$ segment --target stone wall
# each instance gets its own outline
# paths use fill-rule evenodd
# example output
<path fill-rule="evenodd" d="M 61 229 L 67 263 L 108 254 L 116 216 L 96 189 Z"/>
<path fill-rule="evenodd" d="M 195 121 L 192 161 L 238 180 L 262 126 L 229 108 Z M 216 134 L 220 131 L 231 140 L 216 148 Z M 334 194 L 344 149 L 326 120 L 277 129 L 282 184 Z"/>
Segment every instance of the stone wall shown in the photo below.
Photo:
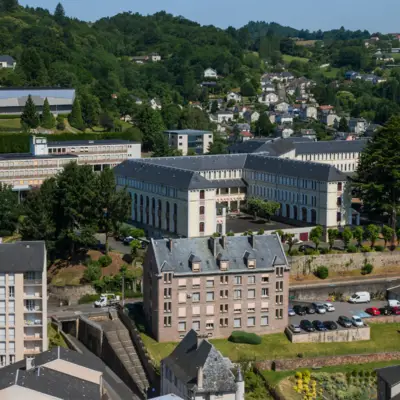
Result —
<path fill-rule="evenodd" d="M 371 321 L 371 322 L 376 323 L 400 323 L 400 315 L 392 315 L 388 316 L 381 316 L 373 317 Z"/>
<path fill-rule="evenodd" d="M 102 327 L 98 324 L 81 315 L 79 318 L 78 333 L 78 339 L 93 353 L 98 357 L 102 358 L 103 339 L 104 336 Z"/>
<path fill-rule="evenodd" d="M 80 286 L 69 285 L 61 287 L 50 285 L 48 287 L 49 293 L 60 301 L 69 305 L 76 305 L 81 297 L 86 294 L 96 294 L 95 289 L 90 285 L 78 285 Z"/>
<path fill-rule="evenodd" d="M 319 266 L 324 266 L 328 267 L 330 271 L 343 272 L 361 269 L 365 263 L 370 263 L 376 268 L 394 267 L 398 266 L 400 271 L 400 251 L 388 252 L 354 253 L 332 254 L 313 256 L 300 256 L 288 257 L 288 260 L 291 266 L 291 276 L 297 276 L 303 274 L 311 273 Z"/>
<path fill-rule="evenodd" d="M 289 339 L 293 343 L 320 343 L 343 342 L 349 342 L 366 340 L 370 340 L 370 328 L 367 326 L 360 328 L 340 329 L 333 331 L 302 333 L 298 334 L 294 334 L 290 329 L 286 328 L 285 332 Z"/>
<path fill-rule="evenodd" d="M 358 355 L 352 355 L 332 356 L 326 357 L 304 358 L 289 359 L 273 360 L 275 361 L 268 360 L 256 363 L 256 367 L 260 370 L 274 370 L 278 371 L 289 370 L 295 370 L 299 368 L 318 368 L 328 366 L 351 364 L 359 364 L 397 360 L 400 360 L 400 352 L 389 352 L 385 353 L 378 353 Z"/>

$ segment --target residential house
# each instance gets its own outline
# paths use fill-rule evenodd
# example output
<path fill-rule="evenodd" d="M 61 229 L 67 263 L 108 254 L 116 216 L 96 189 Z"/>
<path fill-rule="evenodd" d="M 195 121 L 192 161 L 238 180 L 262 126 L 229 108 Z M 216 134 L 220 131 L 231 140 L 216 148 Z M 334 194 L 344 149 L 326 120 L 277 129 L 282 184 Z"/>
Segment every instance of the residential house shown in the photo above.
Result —
<path fill-rule="evenodd" d="M 262 85 L 262 89 L 263 91 L 268 93 L 269 92 L 275 92 L 276 88 L 275 90 L 275 85 L 271 83 L 266 83 L 268 84 Z"/>
<path fill-rule="evenodd" d="M 348 122 L 350 132 L 353 132 L 357 134 L 363 134 L 367 129 L 369 124 L 368 123 L 364 118 L 350 118 Z"/>
<path fill-rule="evenodd" d="M 239 93 L 232 92 L 228 93 L 227 97 L 227 101 L 232 100 L 234 100 L 236 102 L 241 102 L 242 100 L 242 95 L 241 97 L 240 93 Z"/>
<path fill-rule="evenodd" d="M 141 105 L 143 104 L 143 100 L 140 98 L 136 97 L 134 101 L 136 105 Z"/>
<path fill-rule="evenodd" d="M 233 129 L 239 129 L 241 133 L 242 132 L 250 131 L 251 127 L 250 128 L 250 124 L 246 123 L 238 123 L 233 126 Z"/>
<path fill-rule="evenodd" d="M 275 105 L 275 111 L 277 111 L 287 113 L 289 109 L 289 104 L 286 102 L 280 102 L 276 104 Z"/>
<path fill-rule="evenodd" d="M 348 80 L 353 80 L 353 77 L 357 75 L 359 73 L 355 71 L 348 71 L 346 72 L 345 73 L 345 79 Z"/>
<path fill-rule="evenodd" d="M 16 62 L 14 58 L 8 55 L 0 55 L 0 68 L 6 68 L 15 69 L 17 63 Z"/>
<path fill-rule="evenodd" d="M 273 92 L 263 92 L 262 94 L 258 96 L 258 102 L 262 104 L 268 105 L 277 103 L 279 100 L 279 98 L 277 94 Z"/>
<path fill-rule="evenodd" d="M 216 112 L 217 122 L 220 123 L 231 121 L 232 121 L 234 117 L 234 113 L 231 111 L 225 110 L 221 110 Z"/>
<path fill-rule="evenodd" d="M 291 114 L 287 113 L 281 113 L 276 115 L 276 122 L 277 122 L 282 125 L 288 124 L 289 125 L 293 124 L 293 117 Z"/>
<path fill-rule="evenodd" d="M 200 86 L 203 87 L 207 87 L 212 88 L 217 86 L 217 82 L 213 81 L 205 81 L 203 82 L 202 82 Z"/>
<path fill-rule="evenodd" d="M 159 99 L 156 99 L 154 98 L 149 101 L 150 107 L 154 110 L 160 110 L 162 109 L 162 105 Z"/>
<path fill-rule="evenodd" d="M 259 117 L 260 117 L 260 113 L 257 111 L 253 111 L 249 110 L 245 112 L 244 111 L 243 118 L 249 123 L 250 123 L 258 121 Z"/>
<path fill-rule="evenodd" d="M 320 117 L 320 121 L 326 125 L 329 126 L 334 126 L 334 127 L 338 125 L 341 119 L 337 114 L 333 113 L 321 113 Z"/>
<path fill-rule="evenodd" d="M 183 155 L 187 155 L 188 151 L 191 150 L 198 154 L 203 154 L 208 153 L 209 147 L 212 142 L 213 144 L 213 133 L 210 131 L 205 131 L 189 129 L 185 129 L 181 130 L 170 130 L 164 131 L 164 134 L 167 138 L 169 146 L 176 150 L 180 150 Z"/>
<path fill-rule="evenodd" d="M 300 136 L 303 137 L 310 138 L 312 140 L 316 140 L 317 136 L 315 130 L 313 129 L 301 129 L 300 132 Z"/>
<path fill-rule="evenodd" d="M 0 396 L 1 400 L 21 399 L 44 400 L 56 399 L 61 400 L 83 399 L 90 400 L 104 400 L 109 398 L 105 387 L 103 383 L 105 371 L 105 366 L 101 360 L 88 351 L 83 354 L 61 347 L 56 347 L 36 355 L 28 357 L 1 369 L 0 378 Z M 47 330 L 47 320 L 43 325 Z"/>
<path fill-rule="evenodd" d="M 266 113 L 268 114 L 268 115 L 271 123 L 274 124 L 277 122 L 276 119 L 277 113 L 273 111 L 270 111 Z"/>
<path fill-rule="evenodd" d="M 182 239 L 156 240 L 152 239 L 143 266 L 143 297 L 144 311 L 152 336 L 159 342 L 177 341 L 184 338 L 192 329 L 199 334 L 214 338 L 228 337 L 234 329 L 261 334 L 283 332 L 288 322 L 287 312 L 288 306 L 289 274 L 290 269 L 278 234 L 269 235 L 208 237 L 195 237 Z M 172 392 L 169 386 L 165 392 Z"/>
<path fill-rule="evenodd" d="M 245 386 L 243 377 L 239 366 L 235 377 L 234 366 L 230 360 L 222 355 L 203 335 L 198 335 L 194 329 L 191 329 L 169 356 L 163 359 L 160 366 L 161 380 L 161 394 L 166 394 L 173 393 L 185 399 L 202 400 L 207 399 L 230 400 L 244 400 L 245 396 Z"/>
<path fill-rule="evenodd" d="M 243 114 L 249 109 L 248 107 L 239 105 L 235 105 L 233 109 L 233 113 L 236 114 L 238 114 L 240 118 L 243 118 Z"/>
<path fill-rule="evenodd" d="M 291 72 L 285 71 L 280 74 L 281 78 L 281 81 L 287 82 L 290 81 L 291 81 L 296 78 L 295 77 Z"/>
<path fill-rule="evenodd" d="M 400 364 L 395 366 L 391 366 L 379 369 L 376 370 L 377 374 L 377 387 L 378 395 L 377 400 L 398 400 L 400 397 Z"/>
<path fill-rule="evenodd" d="M 304 120 L 312 119 L 317 120 L 318 118 L 318 112 L 316 107 L 311 105 L 308 105 L 304 107 L 303 106 L 300 112 L 300 118 Z"/>
<path fill-rule="evenodd" d="M 217 71 L 211 68 L 207 68 L 204 72 L 204 78 L 212 78 L 217 79 L 218 77 Z"/>
<path fill-rule="evenodd" d="M 161 56 L 157 53 L 151 53 L 149 56 L 150 60 L 153 62 L 157 62 L 161 61 Z"/>
<path fill-rule="evenodd" d="M 149 56 L 145 55 L 146 56 L 135 56 L 131 57 L 131 61 L 132 61 L 138 64 L 143 64 L 149 61 Z"/>
<path fill-rule="evenodd" d="M 198 101 L 192 101 L 194 102 L 190 102 L 189 105 L 189 106 L 193 108 L 197 108 L 201 110 L 203 110 L 202 103 Z"/>
<path fill-rule="evenodd" d="M 294 134 L 294 131 L 292 127 L 287 125 L 281 125 L 276 128 L 276 133 L 277 137 L 280 137 L 285 139 L 288 138 Z"/>

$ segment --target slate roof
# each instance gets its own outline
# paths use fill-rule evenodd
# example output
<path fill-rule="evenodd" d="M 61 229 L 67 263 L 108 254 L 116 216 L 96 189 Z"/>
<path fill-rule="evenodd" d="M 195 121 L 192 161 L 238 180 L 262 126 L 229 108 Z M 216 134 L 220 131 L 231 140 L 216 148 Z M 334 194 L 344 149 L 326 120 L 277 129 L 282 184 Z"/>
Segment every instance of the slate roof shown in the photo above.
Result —
<path fill-rule="evenodd" d="M 296 155 L 306 154 L 339 153 L 358 152 L 362 152 L 364 148 L 367 143 L 367 140 L 356 140 L 352 141 L 320 141 L 309 143 L 296 143 Z"/>
<path fill-rule="evenodd" d="M 226 188 L 241 187 L 245 187 L 247 186 L 245 182 L 241 179 L 224 179 L 222 180 L 212 180 L 211 182 L 213 183 L 215 188 Z"/>
<path fill-rule="evenodd" d="M 392 386 L 396 385 L 400 383 L 400 365 L 396 365 L 398 366 L 392 366 L 379 369 L 377 369 L 377 372 L 378 376 L 391 386 Z"/>
<path fill-rule="evenodd" d="M 248 259 L 256 259 L 256 270 L 260 271 L 274 271 L 275 266 L 281 265 L 288 266 L 287 260 L 278 235 L 258 236 L 256 235 L 251 237 L 243 236 L 232 237 L 226 236 L 224 245 L 221 238 L 210 238 L 206 237 L 194 238 L 172 239 L 172 252 L 170 249 L 170 241 L 165 239 L 157 240 L 151 239 L 151 245 L 154 252 L 159 273 L 168 271 L 172 271 L 176 274 L 189 275 L 220 274 L 218 259 L 229 260 L 229 266 L 228 273 L 248 272 L 248 270 L 245 260 L 246 252 L 248 255 Z M 192 255 L 201 259 L 200 272 L 192 272 L 190 261 Z M 215 248 L 215 253 L 211 250 Z"/>
<path fill-rule="evenodd" d="M 107 145 L 111 145 L 128 144 L 139 143 L 131 141 L 127 140 L 115 139 L 110 139 L 108 140 L 84 140 L 62 141 L 49 141 L 48 140 L 47 145 L 50 149 L 51 147 L 68 146 L 86 146 Z"/>
<path fill-rule="evenodd" d="M 0 244 L 0 272 L 9 272 L 22 273 L 28 271 L 43 271 L 46 253 L 45 242 L 43 241 L 26 241 L 20 242 Z"/>
<path fill-rule="evenodd" d="M 236 387 L 235 376 L 231 370 L 233 366 L 231 362 L 222 356 L 208 340 L 202 340 L 198 346 L 196 333 L 192 328 L 169 356 L 162 360 L 173 372 L 176 377 L 187 385 L 187 387 L 197 393 L 203 392 L 208 393 L 236 393 Z M 197 389 L 197 372 L 199 367 L 203 367 L 203 390 Z"/>
<path fill-rule="evenodd" d="M 8 66 L 12 67 L 15 62 L 15 59 L 12 57 L 8 55 L 0 55 L 0 62 L 6 62 Z"/>
<path fill-rule="evenodd" d="M 3 368 L 0 375 L 0 391 L 14 385 L 24 387 L 56 398 L 65 399 L 75 399 L 82 398 L 90 400 L 99 400 L 100 396 L 99 385 L 73 376 L 46 367 L 46 363 L 57 359 L 61 359 L 96 371 L 103 372 L 104 367 L 94 355 L 85 355 L 63 348 L 57 347 L 35 356 L 35 367 L 30 370 L 25 369 L 25 360 L 20 361 Z"/>
<path fill-rule="evenodd" d="M 345 181 L 347 180 L 347 176 L 335 167 L 329 164 L 318 163 L 289 159 L 267 156 L 262 153 L 248 155 L 246 162 L 245 168 L 256 171 L 260 171 L 287 176 L 294 176 L 294 177 L 311 179 L 319 181 L 326 181 L 330 182 Z"/>
<path fill-rule="evenodd" d="M 184 129 L 182 130 L 167 130 L 163 132 L 166 134 L 182 135 L 193 136 L 204 135 L 208 134 L 212 134 L 212 132 L 211 131 L 199 130 L 188 129 Z"/>

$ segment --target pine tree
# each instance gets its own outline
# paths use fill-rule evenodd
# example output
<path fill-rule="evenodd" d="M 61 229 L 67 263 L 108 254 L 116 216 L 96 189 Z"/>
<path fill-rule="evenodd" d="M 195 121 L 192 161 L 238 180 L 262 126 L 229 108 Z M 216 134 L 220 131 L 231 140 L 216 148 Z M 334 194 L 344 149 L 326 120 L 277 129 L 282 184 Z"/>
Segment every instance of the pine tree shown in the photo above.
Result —
<path fill-rule="evenodd" d="M 55 10 L 54 14 L 55 20 L 59 22 L 63 20 L 65 17 L 65 11 L 63 5 L 60 3 L 58 3 Z"/>
<path fill-rule="evenodd" d="M 16 10 L 19 6 L 18 0 L 0 0 L 0 12 L 11 12 Z"/>
<path fill-rule="evenodd" d="M 342 117 L 339 122 L 338 127 L 339 132 L 347 132 L 349 131 L 349 127 L 347 121 L 345 117 Z"/>
<path fill-rule="evenodd" d="M 39 116 L 37 112 L 36 107 L 32 99 L 31 95 L 29 95 L 24 108 L 23 112 L 21 116 L 21 120 L 22 124 L 29 128 L 37 128 L 39 125 Z"/>
<path fill-rule="evenodd" d="M 82 115 L 81 107 L 78 98 L 75 98 L 72 108 L 72 110 L 68 117 L 68 120 L 71 126 L 75 128 L 80 130 L 84 130 L 85 128 L 83 120 Z"/>
<path fill-rule="evenodd" d="M 55 120 L 53 115 L 51 112 L 49 103 L 47 97 L 44 102 L 43 109 L 41 117 L 41 126 L 47 129 L 51 129 L 54 128 L 55 124 Z"/>

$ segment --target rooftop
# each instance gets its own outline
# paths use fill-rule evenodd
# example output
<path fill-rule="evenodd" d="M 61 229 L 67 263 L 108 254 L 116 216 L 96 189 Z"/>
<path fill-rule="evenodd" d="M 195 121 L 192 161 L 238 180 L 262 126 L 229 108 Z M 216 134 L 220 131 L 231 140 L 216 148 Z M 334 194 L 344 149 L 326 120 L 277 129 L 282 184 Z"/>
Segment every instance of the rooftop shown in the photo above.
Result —
<path fill-rule="evenodd" d="M 248 259 L 256 261 L 256 269 L 260 271 L 274 271 L 275 266 L 288 266 L 287 260 L 278 235 L 274 235 L 258 236 L 226 236 L 223 238 L 210 238 L 206 237 L 183 239 L 172 239 L 171 241 L 163 239 L 157 240 L 152 239 L 151 246 L 154 253 L 159 273 L 172 271 L 176 274 L 188 275 L 202 275 L 217 274 L 221 273 L 219 262 L 221 259 L 229 261 L 228 273 L 248 272 L 247 261 Z M 191 266 L 191 261 L 194 256 L 200 261 L 200 272 L 193 272 Z"/>
<path fill-rule="evenodd" d="M 362 140 L 346 141 L 316 141 L 309 143 L 296 143 L 296 155 L 307 154 L 311 154 L 334 153 L 339 153 L 362 152 L 364 148 L 367 143 L 367 140 L 360 139 Z"/>
<path fill-rule="evenodd" d="M 184 129 L 182 130 L 167 130 L 163 132 L 165 133 L 179 135 L 183 135 L 194 136 L 201 135 L 212 134 L 212 132 L 211 131 L 199 130 L 188 129 Z"/>
<path fill-rule="evenodd" d="M 10 66 L 11 66 L 15 63 L 15 59 L 11 56 L 7 55 L 0 55 L 0 62 L 5 62 Z"/>
<path fill-rule="evenodd" d="M 107 145 L 114 145 L 129 144 L 138 143 L 131 141 L 127 140 L 115 139 L 108 139 L 106 140 L 84 140 L 62 141 L 48 141 L 47 144 L 48 147 L 71 146 L 86 146 Z"/>
<path fill-rule="evenodd" d="M 392 386 L 396 385 L 400 383 L 400 365 L 396 365 L 398 366 L 392 366 L 384 368 L 378 369 L 377 368 L 377 372 L 378 376 L 391 386 Z"/>
<path fill-rule="evenodd" d="M 0 272 L 10 272 L 21 273 L 29 271 L 38 271 L 42 272 L 45 266 L 46 254 L 45 241 L 38 241 L 32 242 L 26 241 L 24 242 L 19 242 L 3 244 L 0 244 Z"/>
<path fill-rule="evenodd" d="M 19 160 L 40 159 L 60 159 L 58 158 L 74 159 L 78 157 L 77 155 L 71 154 L 58 154 L 38 155 L 34 155 L 30 153 L 4 153 L 0 154 L 0 161 L 11 160 Z"/>

